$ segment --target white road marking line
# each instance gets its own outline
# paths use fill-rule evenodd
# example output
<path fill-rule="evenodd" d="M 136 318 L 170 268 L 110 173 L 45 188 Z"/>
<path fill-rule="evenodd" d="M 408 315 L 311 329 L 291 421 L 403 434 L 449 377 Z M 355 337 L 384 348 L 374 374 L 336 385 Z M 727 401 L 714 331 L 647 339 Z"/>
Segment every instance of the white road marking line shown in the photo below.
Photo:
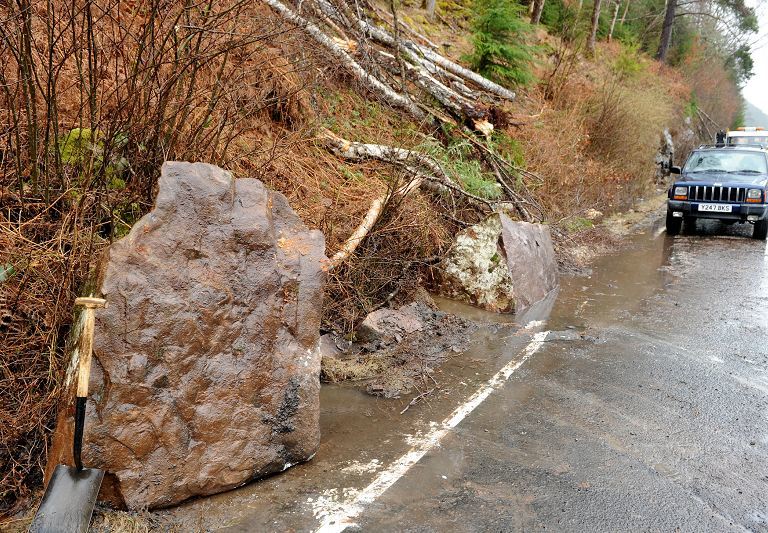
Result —
<path fill-rule="evenodd" d="M 510 361 L 464 403 L 455 409 L 451 415 L 414 443 L 411 449 L 378 475 L 368 486 L 358 493 L 353 500 L 343 505 L 332 514 L 326 516 L 316 533 L 339 533 L 354 524 L 354 520 L 362 513 L 364 506 L 373 502 L 403 476 L 430 451 L 439 445 L 441 440 L 495 391 L 499 389 L 523 363 L 541 348 L 550 331 L 544 331 L 535 334 L 530 342 L 523 351 L 522 357 Z"/>

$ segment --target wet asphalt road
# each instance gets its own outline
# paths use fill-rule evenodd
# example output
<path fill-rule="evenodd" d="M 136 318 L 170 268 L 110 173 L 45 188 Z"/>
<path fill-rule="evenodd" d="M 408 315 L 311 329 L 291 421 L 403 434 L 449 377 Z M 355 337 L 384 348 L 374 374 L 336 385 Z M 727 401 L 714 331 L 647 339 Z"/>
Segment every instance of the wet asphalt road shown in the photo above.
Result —
<path fill-rule="evenodd" d="M 543 346 L 517 369 L 513 375 L 384 492 L 364 504 L 350 531 L 768 531 L 768 260 L 765 243 L 748 239 L 748 229 L 701 223 L 697 236 L 666 237 L 658 225 L 635 237 L 624 251 L 598 260 L 591 276 L 566 279 L 544 328 L 550 331 Z M 226 494 L 193 502 L 164 515 L 191 530 L 264 531 L 312 531 L 349 502 L 380 473 L 509 361 L 518 358 L 536 330 L 501 325 L 480 334 L 472 351 L 455 358 L 436 376 L 444 391 L 400 415 L 408 399 L 393 402 L 368 397 L 349 387 L 323 388 L 323 443 L 316 459 L 280 475 Z"/>

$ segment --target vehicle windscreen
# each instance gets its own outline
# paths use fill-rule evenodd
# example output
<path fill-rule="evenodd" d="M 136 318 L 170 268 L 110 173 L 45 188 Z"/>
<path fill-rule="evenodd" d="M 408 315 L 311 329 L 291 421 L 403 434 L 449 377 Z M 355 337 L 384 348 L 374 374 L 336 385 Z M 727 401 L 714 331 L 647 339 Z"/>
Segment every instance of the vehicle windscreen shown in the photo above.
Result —
<path fill-rule="evenodd" d="M 755 144 L 764 145 L 768 144 L 768 133 L 767 135 L 755 136 L 748 136 L 728 137 L 728 145 L 742 145 Z"/>
<path fill-rule="evenodd" d="M 707 151 L 705 152 L 694 152 L 687 162 L 683 171 L 685 174 L 708 173 L 749 174 L 768 174 L 768 164 L 764 153 L 740 151 Z"/>

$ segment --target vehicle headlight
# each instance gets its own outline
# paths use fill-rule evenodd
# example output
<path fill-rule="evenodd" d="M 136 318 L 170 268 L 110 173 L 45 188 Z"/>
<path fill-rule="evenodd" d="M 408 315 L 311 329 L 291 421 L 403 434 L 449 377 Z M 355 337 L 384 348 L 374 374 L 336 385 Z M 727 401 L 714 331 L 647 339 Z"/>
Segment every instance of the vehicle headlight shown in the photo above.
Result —
<path fill-rule="evenodd" d="M 674 196 L 677 200 L 679 196 L 684 198 L 682 199 L 687 199 L 688 193 L 688 188 L 684 186 L 679 186 L 674 188 Z"/>
<path fill-rule="evenodd" d="M 747 192 L 747 202 L 757 203 L 761 201 L 763 192 L 762 189 L 749 189 Z"/>

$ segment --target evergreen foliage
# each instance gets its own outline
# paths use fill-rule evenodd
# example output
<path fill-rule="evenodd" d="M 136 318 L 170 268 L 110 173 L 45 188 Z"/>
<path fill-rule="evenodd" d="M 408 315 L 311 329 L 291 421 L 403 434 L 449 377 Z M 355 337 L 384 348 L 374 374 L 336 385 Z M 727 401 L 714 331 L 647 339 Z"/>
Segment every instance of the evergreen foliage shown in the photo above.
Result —
<path fill-rule="evenodd" d="M 541 22 L 547 29 L 550 33 L 564 37 L 568 37 L 576 26 L 579 20 L 575 8 L 567 5 L 561 0 L 546 0 L 544 6 L 542 13 Z"/>
<path fill-rule="evenodd" d="M 512 83 L 519 85 L 527 85 L 535 80 L 531 70 L 531 64 L 534 60 L 535 48 L 525 43 L 532 30 L 531 25 L 522 18 L 525 8 L 518 4 L 509 0 L 475 0 L 475 16 L 472 23 L 474 52 L 464 58 L 471 64 L 472 69 L 496 81 Z"/>

